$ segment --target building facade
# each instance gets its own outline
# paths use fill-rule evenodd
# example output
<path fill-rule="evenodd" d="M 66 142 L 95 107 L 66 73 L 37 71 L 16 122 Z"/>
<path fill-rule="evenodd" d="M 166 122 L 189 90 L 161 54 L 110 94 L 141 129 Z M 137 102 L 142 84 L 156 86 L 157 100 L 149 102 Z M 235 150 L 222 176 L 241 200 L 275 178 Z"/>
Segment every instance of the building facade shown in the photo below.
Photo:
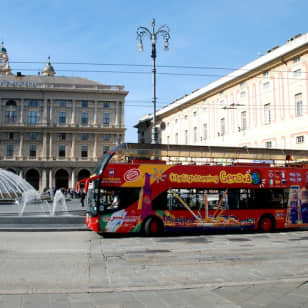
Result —
<path fill-rule="evenodd" d="M 125 137 L 124 106 L 125 98 L 128 93 L 123 86 L 107 85 L 83 78 L 55 76 L 55 71 L 51 64 L 50 59 L 40 75 L 34 76 L 25 76 L 20 73 L 13 75 L 9 66 L 7 52 L 2 42 L 0 53 L 0 168 L 8 169 L 22 176 L 36 188 L 41 191 L 51 188 L 74 188 L 78 180 L 90 175 L 96 166 L 98 159 L 110 148 L 124 141 Z"/>
<path fill-rule="evenodd" d="M 308 144 L 308 107 L 307 103 L 308 93 L 308 33 L 290 38 L 284 45 L 268 50 L 266 54 L 224 77 L 173 102 L 157 112 L 160 142 L 166 144 L 179 144 L 229 146 L 240 146 L 278 148 L 291 148 L 306 149 Z M 150 136 L 148 130 L 152 130 L 148 115 L 138 121 L 138 142 L 149 142 L 144 136 Z"/>

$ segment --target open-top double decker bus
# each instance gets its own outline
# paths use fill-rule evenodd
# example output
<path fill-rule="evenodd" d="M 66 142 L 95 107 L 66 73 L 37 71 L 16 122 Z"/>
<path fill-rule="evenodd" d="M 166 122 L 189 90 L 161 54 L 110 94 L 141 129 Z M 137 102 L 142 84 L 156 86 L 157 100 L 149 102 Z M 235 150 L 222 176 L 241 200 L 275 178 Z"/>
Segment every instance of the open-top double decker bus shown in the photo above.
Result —
<path fill-rule="evenodd" d="M 308 165 L 303 164 L 308 157 L 308 151 L 252 148 L 166 145 L 124 143 L 107 153 L 99 163 L 94 175 L 82 181 L 87 194 L 86 199 L 87 210 L 86 225 L 92 230 L 102 234 L 110 232 L 115 233 L 140 232 L 151 234 L 169 231 L 187 231 L 226 230 L 231 229 L 271 231 L 275 229 L 281 229 L 308 226 Z"/>

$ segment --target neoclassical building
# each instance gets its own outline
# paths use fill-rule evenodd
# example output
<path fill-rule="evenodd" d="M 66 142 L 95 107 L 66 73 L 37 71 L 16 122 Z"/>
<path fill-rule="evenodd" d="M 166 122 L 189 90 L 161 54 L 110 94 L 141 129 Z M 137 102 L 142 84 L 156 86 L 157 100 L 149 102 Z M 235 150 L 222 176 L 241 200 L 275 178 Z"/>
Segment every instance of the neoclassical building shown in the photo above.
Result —
<path fill-rule="evenodd" d="M 307 103 L 308 93 L 308 33 L 303 35 L 297 35 L 291 38 L 282 46 L 276 46 L 267 51 L 264 55 L 210 84 L 178 99 L 157 112 L 157 119 L 160 142 L 166 144 L 180 144 L 226 146 L 239 146 L 306 149 L 308 144 L 308 107 Z M 151 143 L 152 116 L 146 115 L 137 124 L 139 142 Z"/>
<path fill-rule="evenodd" d="M 30 182 L 33 186 L 41 191 L 45 189 L 62 187 L 73 188 L 78 180 L 90 175 L 95 167 L 99 158 L 110 148 L 124 141 L 125 137 L 124 106 L 125 98 L 128 93 L 122 85 L 107 85 L 83 78 L 57 76 L 49 59 L 41 74 L 37 75 L 26 76 L 19 72 L 15 75 L 11 72 L 7 50 L 2 43 L 0 47 L 0 168 L 8 169 L 20 175 Z"/>

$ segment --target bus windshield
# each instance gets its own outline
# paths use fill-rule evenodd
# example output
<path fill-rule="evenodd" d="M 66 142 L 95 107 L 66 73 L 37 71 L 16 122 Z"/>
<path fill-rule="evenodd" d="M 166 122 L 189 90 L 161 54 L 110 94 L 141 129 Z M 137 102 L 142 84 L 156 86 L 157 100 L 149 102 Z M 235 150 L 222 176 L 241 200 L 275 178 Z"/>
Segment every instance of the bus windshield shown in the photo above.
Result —
<path fill-rule="evenodd" d="M 100 189 L 99 198 L 99 203 L 98 212 L 102 213 L 103 212 L 112 212 L 117 211 L 121 209 L 124 209 L 133 204 L 139 200 L 140 188 L 123 188 L 120 187 L 116 188 L 108 188 Z"/>

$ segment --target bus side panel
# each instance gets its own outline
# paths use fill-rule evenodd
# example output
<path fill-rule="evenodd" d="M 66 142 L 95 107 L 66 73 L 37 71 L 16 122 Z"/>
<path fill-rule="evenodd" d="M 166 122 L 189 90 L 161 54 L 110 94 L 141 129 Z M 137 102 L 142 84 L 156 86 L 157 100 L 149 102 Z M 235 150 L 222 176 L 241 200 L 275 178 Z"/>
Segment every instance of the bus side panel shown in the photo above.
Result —
<path fill-rule="evenodd" d="M 141 231 L 142 220 L 141 219 L 141 212 L 135 209 L 133 206 L 111 213 L 110 212 L 100 216 L 99 223 L 99 228 L 100 232 L 121 233 L 137 232 Z"/>
<path fill-rule="evenodd" d="M 184 230 L 188 231 L 233 230 L 237 229 L 246 230 L 257 230 L 259 221 L 262 215 L 271 215 L 275 218 L 276 229 L 281 229 L 285 228 L 285 224 L 287 212 L 287 209 L 268 209 L 264 210 L 226 210 L 218 216 L 216 211 L 212 210 L 209 211 L 209 216 L 206 220 L 197 210 L 195 213 L 195 217 L 189 212 L 184 210 L 170 211 L 152 211 L 152 215 L 157 216 L 163 222 L 165 231 L 180 232 Z M 141 218 L 141 212 L 132 207 L 108 214 L 101 215 L 99 219 L 96 217 L 89 217 L 87 220 L 87 226 L 91 229 L 97 232 L 128 233 L 129 232 L 141 232 L 141 227 L 143 222 Z M 195 218 L 200 217 L 200 219 Z"/>

